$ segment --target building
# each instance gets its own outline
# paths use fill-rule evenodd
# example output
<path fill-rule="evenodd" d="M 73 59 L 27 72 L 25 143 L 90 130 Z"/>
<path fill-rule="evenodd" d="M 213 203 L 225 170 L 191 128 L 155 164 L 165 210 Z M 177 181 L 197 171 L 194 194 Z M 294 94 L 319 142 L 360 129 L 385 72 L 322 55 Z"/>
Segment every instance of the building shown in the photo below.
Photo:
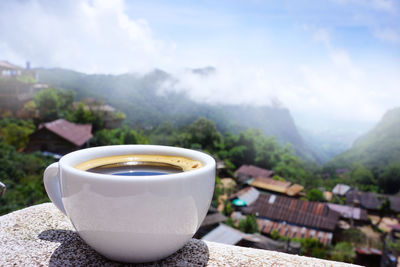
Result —
<path fill-rule="evenodd" d="M 272 179 L 272 178 L 261 177 L 257 177 L 248 182 L 249 186 L 250 185 L 257 188 L 269 191 L 285 194 L 289 187 L 291 183 L 286 181 L 281 181 Z"/>
<path fill-rule="evenodd" d="M 328 243 L 330 242 L 340 216 L 338 212 L 330 209 L 328 205 L 324 203 L 304 201 L 298 199 L 281 196 L 260 194 L 257 200 L 247 207 L 242 209 L 243 213 L 248 214 L 253 214 L 258 217 L 259 226 L 261 231 L 268 234 L 275 230 L 284 236 L 293 237 L 306 237 L 310 236 L 320 239 L 321 242 Z"/>
<path fill-rule="evenodd" d="M 351 188 L 350 186 L 343 184 L 338 184 L 333 188 L 332 192 L 333 194 L 341 196 L 345 196 L 346 194 Z"/>
<path fill-rule="evenodd" d="M 259 177 L 249 180 L 248 184 L 259 189 L 267 191 L 274 193 L 284 194 L 290 196 L 295 196 L 299 194 L 304 188 L 303 186 L 296 184 L 291 185 L 291 182 L 275 180 L 271 178 Z"/>
<path fill-rule="evenodd" d="M 381 204 L 387 197 L 389 200 L 391 205 L 391 209 L 396 213 L 400 213 L 400 197 L 393 196 L 373 193 L 369 192 L 365 192 L 353 190 L 349 190 L 346 195 L 346 205 L 359 205 L 363 208 L 371 212 L 375 212 L 379 210 Z"/>
<path fill-rule="evenodd" d="M 368 215 L 366 210 L 361 208 L 343 205 L 329 203 L 327 204 L 330 209 L 335 211 L 341 214 L 341 217 L 347 219 L 351 219 L 364 222 L 368 221 Z"/>
<path fill-rule="evenodd" d="M 233 200 L 232 202 L 234 205 L 239 207 L 248 206 L 255 202 L 258 198 L 260 194 L 260 192 L 256 189 L 253 187 L 246 187 L 232 195 L 230 198 Z"/>
<path fill-rule="evenodd" d="M 232 245 L 236 245 L 246 247 L 250 247 L 254 248 L 271 250 L 285 252 L 290 252 L 297 249 L 293 246 L 293 242 L 288 244 L 286 242 L 276 241 L 262 235 L 258 234 L 247 234 L 240 231 L 229 226 L 224 224 L 220 224 L 220 225 L 203 237 L 202 240 Z"/>
<path fill-rule="evenodd" d="M 259 177 L 270 178 L 274 175 L 274 172 L 270 170 L 264 169 L 256 166 L 250 165 L 242 165 L 234 174 L 237 179 L 239 183 L 245 183 L 249 180 L 253 178 Z"/>
<path fill-rule="evenodd" d="M 36 83 L 35 75 L 36 76 L 35 71 L 31 70 L 27 62 L 27 68 L 25 69 L 5 61 L 0 61 L 0 115 L 5 114 L 11 114 L 14 116 L 21 118 L 30 118 L 35 117 L 34 114 L 24 114 L 23 111 L 24 105 L 28 102 L 32 100 L 35 92 L 43 88 L 47 88 L 49 85 Z"/>
<path fill-rule="evenodd" d="M 216 209 L 211 206 L 206 216 L 201 225 L 197 231 L 194 237 L 196 238 L 200 238 L 202 237 L 211 231 L 215 228 L 221 223 L 226 221 L 227 217 L 225 216 Z"/>
<path fill-rule="evenodd" d="M 203 240 L 220 243 L 232 245 L 236 245 L 243 237 L 243 233 L 229 226 L 224 224 L 220 224 L 218 227 L 211 231 L 202 238 L 202 240 Z"/>
<path fill-rule="evenodd" d="M 244 184 L 248 184 L 259 189 L 275 193 L 285 194 L 289 196 L 296 196 L 304 189 L 303 186 L 296 184 L 291 185 L 291 182 L 286 181 L 282 181 L 273 179 L 274 173 L 273 171 L 261 168 L 251 165 L 242 165 L 235 173 L 235 177 L 237 178 L 238 182 Z"/>
<path fill-rule="evenodd" d="M 333 199 L 333 193 L 328 191 L 324 191 L 323 194 L 325 200 L 329 202 L 330 201 Z"/>
<path fill-rule="evenodd" d="M 303 226 L 301 226 L 285 223 L 287 222 L 279 222 L 271 220 L 265 219 L 257 219 L 257 223 L 260 231 L 265 234 L 269 235 L 273 232 L 276 231 L 279 235 L 288 237 L 289 238 L 317 238 L 321 244 L 327 245 L 331 243 L 334 234 L 330 231 L 325 231 Z"/>
<path fill-rule="evenodd" d="M 78 124 L 72 123 L 63 119 L 59 119 L 54 121 L 40 124 L 36 132 L 30 135 L 30 141 L 25 150 L 26 152 L 41 151 L 45 151 L 60 154 L 65 154 L 87 146 L 89 141 L 92 136 L 91 132 L 92 128 L 92 124 Z"/>
<path fill-rule="evenodd" d="M 2 77 L 12 77 L 19 76 L 22 74 L 23 68 L 20 67 L 16 65 L 12 64 L 7 61 L 0 61 L 0 73 Z"/>

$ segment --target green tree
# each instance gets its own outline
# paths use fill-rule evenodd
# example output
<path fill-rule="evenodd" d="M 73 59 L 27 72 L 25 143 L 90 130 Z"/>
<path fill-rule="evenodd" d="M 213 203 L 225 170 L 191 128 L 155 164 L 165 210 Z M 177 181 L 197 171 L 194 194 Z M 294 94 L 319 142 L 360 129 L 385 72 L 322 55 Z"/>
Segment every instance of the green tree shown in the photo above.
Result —
<path fill-rule="evenodd" d="M 277 240 L 281 237 L 280 236 L 279 232 L 275 229 L 270 233 L 271 238 L 275 240 Z"/>
<path fill-rule="evenodd" d="M 67 119 L 72 122 L 77 123 L 84 124 L 88 124 L 88 123 L 92 124 L 93 130 L 95 132 L 103 128 L 104 124 L 104 123 L 100 115 L 100 114 L 94 112 L 90 110 L 85 106 L 84 102 L 80 102 L 78 105 L 67 114 Z"/>
<path fill-rule="evenodd" d="M 7 144 L 0 137 L 0 179 L 7 187 L 7 192 L 0 199 L 0 215 L 35 204 L 42 203 L 49 200 L 43 186 L 43 172 L 46 167 L 54 161 L 52 159 L 44 157 L 39 154 L 30 154 L 18 153 L 15 147 Z"/>
<path fill-rule="evenodd" d="M 336 244 L 334 248 L 331 252 L 331 259 L 333 260 L 352 263 L 354 260 L 356 256 L 356 254 L 353 247 L 351 243 L 345 242 L 340 242 Z"/>
<path fill-rule="evenodd" d="M 258 232 L 258 228 L 256 220 L 256 217 L 253 215 L 247 215 L 245 219 L 241 220 L 238 227 L 240 231 L 247 233 L 254 233 Z"/>
<path fill-rule="evenodd" d="M 306 197 L 306 199 L 310 201 L 317 201 L 321 202 L 325 201 L 323 194 L 324 193 L 317 189 L 311 189 L 307 192 Z"/>
<path fill-rule="evenodd" d="M 195 122 L 188 126 L 184 128 L 181 134 L 181 139 L 183 147 L 194 148 L 200 148 L 204 150 L 207 150 L 211 152 L 215 151 L 217 146 L 220 141 L 221 143 L 222 136 L 220 132 L 218 131 L 214 122 L 210 120 L 203 118 L 198 118 Z"/>
<path fill-rule="evenodd" d="M 235 224 L 232 218 L 229 217 L 224 223 L 229 226 L 235 228 Z"/>
<path fill-rule="evenodd" d="M 93 146 L 118 145 L 125 144 L 144 144 L 148 143 L 147 139 L 143 136 L 132 129 L 128 125 L 124 125 L 120 128 L 114 129 L 104 129 L 96 132 L 93 137 L 90 141 L 90 145 Z"/>
<path fill-rule="evenodd" d="M 366 191 L 374 191 L 374 192 L 378 191 L 378 183 L 374 176 L 372 172 L 361 164 L 357 163 L 358 164 L 353 164 L 352 168 L 351 177 L 352 180 L 354 185 L 356 186 L 360 189 Z"/>
<path fill-rule="evenodd" d="M 231 202 L 228 199 L 225 203 L 224 208 L 222 212 L 224 215 L 229 216 L 230 216 L 233 211 Z"/>
<path fill-rule="evenodd" d="M 35 127 L 31 120 L 8 119 L 2 119 L 0 122 L 0 136 L 2 136 L 5 142 L 13 146 L 17 149 L 21 149 L 25 148 L 29 141 L 29 136 L 35 129 Z"/>
<path fill-rule="evenodd" d="M 389 198 L 387 197 L 385 197 L 383 201 L 381 203 L 378 209 L 379 219 L 375 225 L 375 226 L 379 226 L 384 216 L 390 215 L 392 212 L 391 207 L 391 203 Z"/>
<path fill-rule="evenodd" d="M 379 187 L 385 192 L 383 193 L 392 194 L 399 192 L 400 186 L 400 162 L 396 163 L 393 163 L 387 166 L 382 174 L 380 175 L 379 180 Z"/>
<path fill-rule="evenodd" d="M 56 119 L 65 117 L 72 107 L 73 97 L 73 92 L 60 89 L 46 88 L 35 93 L 34 98 L 34 102 L 35 106 L 39 112 L 39 121 L 44 122 L 51 121 Z"/>
<path fill-rule="evenodd" d="M 315 238 L 308 237 L 306 238 L 292 238 L 292 240 L 300 243 L 301 245 L 301 254 L 306 255 L 311 255 L 313 250 L 314 250 L 319 247 L 321 247 L 321 245 L 318 240 L 319 239 Z"/>

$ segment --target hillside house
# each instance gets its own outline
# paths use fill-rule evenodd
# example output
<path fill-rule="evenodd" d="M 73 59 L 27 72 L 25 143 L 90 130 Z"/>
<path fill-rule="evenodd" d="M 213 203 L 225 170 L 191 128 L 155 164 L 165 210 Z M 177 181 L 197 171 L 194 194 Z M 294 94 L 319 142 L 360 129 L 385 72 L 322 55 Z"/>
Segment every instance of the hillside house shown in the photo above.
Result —
<path fill-rule="evenodd" d="M 387 198 L 389 199 L 391 205 L 391 209 L 396 213 L 400 213 L 400 197 L 393 196 L 389 195 L 378 194 L 369 192 L 365 192 L 353 190 L 349 190 L 346 195 L 346 205 L 358 205 L 366 210 L 370 213 L 374 213 L 378 212 L 380 206 L 383 201 Z"/>
<path fill-rule="evenodd" d="M 40 124 L 36 132 L 30 135 L 30 141 L 25 150 L 26 152 L 41 151 L 45 151 L 63 155 L 78 149 L 83 148 L 88 146 L 88 142 L 92 136 L 91 132 L 92 128 L 92 124 L 78 124 L 72 123 L 63 119 L 59 119 L 54 121 Z"/>
<path fill-rule="evenodd" d="M 237 192 L 230 197 L 231 200 L 233 200 L 232 202 L 235 206 L 240 207 L 248 206 L 255 202 L 258 198 L 260 194 L 260 192 L 256 189 L 253 187 L 246 187 Z"/>
<path fill-rule="evenodd" d="M 341 196 L 345 196 L 346 194 L 351 188 L 350 186 L 343 184 L 336 184 L 332 191 L 333 194 Z"/>
<path fill-rule="evenodd" d="M 262 235 L 258 234 L 247 234 L 240 231 L 229 226 L 224 224 L 220 224 L 219 226 L 214 229 L 202 238 L 202 240 L 232 245 L 262 249 L 264 249 L 285 252 L 296 254 L 300 253 L 300 244 L 297 243 L 297 246 L 293 245 L 294 241 L 289 243 L 280 241 L 276 241 Z"/>
<path fill-rule="evenodd" d="M 29 66 L 25 69 L 7 62 L 8 61 L 0 61 L 0 114 L 5 113 L 10 113 L 17 117 L 24 118 L 30 118 L 34 117 L 34 114 L 25 114 L 21 113 L 25 104 L 33 99 L 34 93 L 39 90 L 43 88 L 47 88 L 49 85 L 36 83 L 34 78 L 36 74 L 31 70 Z"/>
<path fill-rule="evenodd" d="M 344 205 L 328 203 L 329 204 L 327 204 L 330 209 L 335 211 L 341 214 L 341 217 L 345 219 L 351 219 L 362 222 L 367 222 L 368 220 L 368 215 L 366 210 L 361 208 Z"/>
<path fill-rule="evenodd" d="M 94 113 L 99 114 L 99 115 L 102 119 L 104 123 L 104 128 L 111 129 L 117 128 L 121 126 L 122 123 L 125 118 L 124 116 L 118 116 L 119 112 L 113 107 L 95 99 L 89 98 L 88 98 L 83 101 L 84 103 L 84 109 L 92 111 Z M 79 102 L 74 102 L 73 104 L 75 108 L 79 106 Z"/>
<path fill-rule="evenodd" d="M 257 200 L 247 207 L 242 209 L 243 213 L 248 214 L 253 214 L 257 217 L 257 221 L 260 231 L 266 234 L 271 234 L 275 229 L 281 235 L 288 237 L 311 237 L 318 238 L 321 243 L 328 244 L 332 241 L 333 234 L 340 216 L 339 213 L 331 209 L 324 203 L 304 201 L 297 199 L 274 195 L 260 194 Z"/>
<path fill-rule="evenodd" d="M 272 178 L 274 174 L 275 173 L 271 170 L 264 169 L 253 165 L 242 165 L 234 174 L 234 175 L 237 179 L 239 183 L 245 183 L 249 180 L 253 178 L 260 177 L 268 178 Z"/>
<path fill-rule="evenodd" d="M 20 67 L 16 65 L 12 64 L 7 61 L 0 61 L 0 73 L 2 77 L 8 77 L 19 76 L 22 74 L 23 68 Z"/>
<path fill-rule="evenodd" d="M 209 209 L 207 214 L 205 218 L 196 233 L 194 237 L 196 238 L 200 238 L 202 237 L 211 231 L 215 228 L 221 223 L 227 220 L 227 217 L 225 216 L 221 213 L 215 208 L 211 206 Z"/>
<path fill-rule="evenodd" d="M 285 181 L 274 180 L 273 178 L 259 177 L 255 177 L 257 178 L 252 179 L 247 182 L 250 185 L 259 189 L 273 193 L 276 193 L 291 196 L 297 196 L 304 188 L 303 186 L 296 184 L 291 185 L 291 182 Z"/>

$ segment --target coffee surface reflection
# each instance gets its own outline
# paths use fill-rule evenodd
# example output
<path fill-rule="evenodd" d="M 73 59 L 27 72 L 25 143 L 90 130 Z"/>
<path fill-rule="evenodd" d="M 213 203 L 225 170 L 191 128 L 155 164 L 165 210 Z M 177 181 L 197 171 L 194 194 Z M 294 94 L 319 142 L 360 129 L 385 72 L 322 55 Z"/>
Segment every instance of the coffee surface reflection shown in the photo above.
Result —
<path fill-rule="evenodd" d="M 121 155 L 119 156 L 114 156 L 92 159 L 81 163 L 75 166 L 77 169 L 95 173 L 128 176 L 143 176 L 164 175 L 188 171 L 194 170 L 202 167 L 202 162 L 190 159 L 176 156 L 154 155 Z"/>
<path fill-rule="evenodd" d="M 124 163 L 119 163 L 104 165 L 87 170 L 87 171 L 97 173 L 117 175 L 130 176 L 140 176 L 161 175 L 165 175 L 167 174 L 183 172 L 182 168 L 176 166 L 163 163 L 153 162 L 122 162 Z"/>

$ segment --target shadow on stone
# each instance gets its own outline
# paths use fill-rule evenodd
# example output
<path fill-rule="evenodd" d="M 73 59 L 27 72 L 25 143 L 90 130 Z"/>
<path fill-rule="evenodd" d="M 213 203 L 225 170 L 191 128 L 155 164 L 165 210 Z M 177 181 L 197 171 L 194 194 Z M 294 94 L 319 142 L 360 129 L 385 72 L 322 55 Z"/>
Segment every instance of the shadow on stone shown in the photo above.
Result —
<path fill-rule="evenodd" d="M 75 231 L 55 229 L 41 232 L 38 237 L 43 240 L 60 243 L 60 245 L 52 254 L 50 259 L 49 266 L 121 266 L 157 266 L 161 265 L 166 266 L 204 266 L 207 264 L 209 257 L 209 252 L 207 244 L 200 240 L 192 239 L 181 249 L 167 258 L 159 261 L 142 264 L 127 264 L 111 261 L 97 253 L 82 240 Z"/>

